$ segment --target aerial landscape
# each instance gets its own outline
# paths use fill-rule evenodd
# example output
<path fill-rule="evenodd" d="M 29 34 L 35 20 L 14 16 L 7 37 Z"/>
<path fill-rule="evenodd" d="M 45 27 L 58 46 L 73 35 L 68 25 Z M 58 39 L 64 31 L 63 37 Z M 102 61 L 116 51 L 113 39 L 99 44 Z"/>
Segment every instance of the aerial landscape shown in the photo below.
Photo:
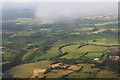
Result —
<path fill-rule="evenodd" d="M 2 64 L 2 77 L 5 78 L 61 78 L 116 78 L 120 78 L 120 58 L 119 39 L 118 41 L 119 36 L 118 34 L 120 30 L 118 27 L 118 12 L 116 7 L 117 3 L 88 3 L 56 3 L 4 3 L 2 9 L 2 31 L 0 34 L 2 37 L 2 46 L 0 46 L 2 58 L 2 62 L 0 64 Z"/>

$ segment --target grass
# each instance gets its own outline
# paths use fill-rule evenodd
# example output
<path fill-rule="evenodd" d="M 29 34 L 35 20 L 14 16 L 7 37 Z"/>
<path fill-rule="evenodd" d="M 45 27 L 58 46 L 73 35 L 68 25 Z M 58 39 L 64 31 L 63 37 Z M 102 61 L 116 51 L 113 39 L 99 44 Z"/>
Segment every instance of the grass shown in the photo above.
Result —
<path fill-rule="evenodd" d="M 44 29 L 39 29 L 42 31 L 49 31 L 47 32 L 51 31 L 51 28 L 46 28 Z"/>
<path fill-rule="evenodd" d="M 91 72 L 92 70 L 92 68 L 91 67 L 96 65 L 92 64 L 77 64 L 78 66 L 82 66 L 83 67 L 81 71 L 79 72 Z"/>
<path fill-rule="evenodd" d="M 91 27 L 88 27 L 90 28 L 83 28 L 79 30 L 93 30 L 95 28 Z"/>
<path fill-rule="evenodd" d="M 64 51 L 66 52 L 70 52 L 74 50 L 77 50 L 77 47 L 81 45 L 70 45 L 72 46 L 68 46 L 64 47 Z"/>
<path fill-rule="evenodd" d="M 76 59 L 83 55 L 83 54 L 87 52 L 92 53 L 100 53 L 106 50 L 105 48 L 101 46 L 97 46 L 91 45 L 84 46 L 78 49 L 76 48 L 80 45 L 74 45 L 70 46 L 64 47 L 64 51 L 69 53 L 65 55 L 60 58 L 65 58 L 69 59 L 74 58 Z M 93 59 L 95 57 L 93 54 Z M 98 55 L 99 56 L 102 54 Z M 88 56 L 90 56 L 89 54 Z M 91 56 L 92 58 L 92 55 Z M 96 56 L 97 56 L 97 55 L 96 54 Z"/>
<path fill-rule="evenodd" d="M 86 57 L 92 59 L 98 58 L 102 56 L 103 53 L 88 53 L 88 54 L 83 57 Z"/>
<path fill-rule="evenodd" d="M 39 61 L 41 62 L 37 62 L 25 64 L 14 67 L 7 72 L 14 78 L 29 78 L 33 75 L 32 74 L 33 69 L 45 69 L 50 66 L 50 64 L 54 61 Z"/>
<path fill-rule="evenodd" d="M 91 27 L 88 27 L 90 28 L 86 28 L 76 29 L 73 31 L 77 31 L 86 30 L 84 31 L 89 30 L 93 30 L 95 28 Z"/>
<path fill-rule="evenodd" d="M 111 22 L 107 22 L 96 24 L 94 25 L 99 26 L 104 26 L 110 24 L 119 23 L 117 21 L 113 21 Z"/>
<path fill-rule="evenodd" d="M 77 52 L 84 52 L 82 53 L 88 52 L 92 52 L 90 53 L 94 52 L 92 53 L 97 52 L 102 52 L 106 50 L 104 47 L 100 46 L 90 45 L 86 45 L 88 46 L 84 46 L 78 49 Z"/>
<path fill-rule="evenodd" d="M 98 68 L 90 68 L 95 65 L 94 64 L 77 64 L 78 66 L 82 66 L 83 67 L 82 70 L 78 71 L 80 72 L 75 72 L 71 74 L 68 76 L 66 77 L 69 78 L 88 78 L 93 77 L 87 72 L 91 72 L 91 74 L 95 75 L 95 78 L 116 78 L 119 76 L 114 72 L 112 72 L 105 69 L 101 70 L 100 69 Z M 100 70 L 99 72 L 96 71 Z M 97 73 L 96 74 L 96 72 L 97 72 Z"/>
<path fill-rule="evenodd" d="M 93 33 L 97 34 L 106 30 L 108 29 L 100 29 L 100 30 L 92 32 Z"/>
<path fill-rule="evenodd" d="M 98 68 L 90 68 L 95 65 L 94 64 L 77 64 L 78 66 L 82 66 L 83 67 L 82 70 L 78 71 L 80 72 L 75 72 L 69 75 L 67 78 L 90 78 L 92 76 L 88 73 L 85 72 L 91 72 L 91 74 L 93 74 L 98 70 L 100 69 Z"/>
<path fill-rule="evenodd" d="M 89 76 L 89 74 L 83 73 L 79 73 L 81 72 L 77 73 L 73 73 L 66 77 L 69 78 L 88 78 Z"/>
<path fill-rule="evenodd" d="M 0 66 L 2 63 L 2 65 L 12 63 L 9 61 L 5 61 L 7 62 L 0 62 Z"/>
<path fill-rule="evenodd" d="M 52 47 L 51 49 L 47 51 L 48 52 L 44 54 L 44 55 L 36 57 L 35 59 L 38 59 L 36 60 L 40 59 L 44 59 L 48 58 L 55 57 L 59 55 L 58 48 L 59 47 Z"/>
<path fill-rule="evenodd" d="M 96 74 L 96 78 L 116 78 L 118 76 L 114 73 L 116 72 L 112 72 L 107 70 L 102 70 Z"/>
<path fill-rule="evenodd" d="M 81 53 L 71 52 L 72 53 L 68 53 L 67 55 L 60 57 L 63 58 L 72 59 L 72 58 L 76 59 L 83 55 L 85 53 Z"/>
<path fill-rule="evenodd" d="M 61 77 L 70 73 L 74 71 L 71 70 L 53 70 L 49 72 L 50 73 L 45 74 L 46 78 L 61 78 Z"/>
<path fill-rule="evenodd" d="M 84 54 L 82 53 L 75 52 L 77 51 L 77 47 L 81 45 L 72 45 L 70 46 L 64 47 L 64 51 L 69 53 L 67 54 L 66 55 L 61 57 L 61 58 L 65 58 L 69 59 L 74 58 L 78 58 L 82 55 Z"/>
<path fill-rule="evenodd" d="M 74 33 L 70 33 L 70 35 L 80 35 L 81 33 L 76 32 Z"/>

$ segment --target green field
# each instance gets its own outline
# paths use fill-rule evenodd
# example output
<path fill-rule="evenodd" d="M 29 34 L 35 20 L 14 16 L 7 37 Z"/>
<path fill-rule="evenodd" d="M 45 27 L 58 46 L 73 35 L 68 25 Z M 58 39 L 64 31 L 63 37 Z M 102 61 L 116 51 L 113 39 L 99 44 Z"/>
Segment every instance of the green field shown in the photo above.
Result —
<path fill-rule="evenodd" d="M 90 59 L 93 59 L 101 57 L 103 54 L 104 53 L 88 53 L 88 54 L 83 57 L 86 57 Z"/>
<path fill-rule="evenodd" d="M 44 75 L 48 78 L 60 78 L 64 76 L 65 75 L 69 74 L 69 75 L 65 77 L 72 78 L 91 78 L 95 77 L 100 78 L 109 78 L 116 77 L 116 73 L 114 72 L 117 72 L 116 68 L 117 62 L 115 62 L 109 59 L 109 56 L 119 56 L 119 55 L 116 51 L 119 46 L 118 33 L 120 29 L 118 29 L 118 20 L 117 16 L 118 16 L 116 12 L 112 14 L 111 13 L 102 15 L 94 15 L 92 12 L 92 15 L 80 16 L 76 13 L 78 16 L 74 17 L 74 15 L 67 17 L 60 13 L 63 17 L 59 17 L 55 19 L 47 19 L 37 18 L 37 16 L 33 14 L 36 13 L 36 9 L 32 8 L 32 6 L 25 9 L 17 9 L 17 6 L 15 10 L 16 11 L 7 10 L 3 10 L 4 13 L 8 13 L 3 15 L 2 26 L 2 32 L 0 32 L 0 35 L 2 35 L 2 44 L 0 47 L 2 58 L 2 62 L 3 68 L 3 73 L 6 72 L 12 77 L 15 78 L 30 78 L 34 69 L 46 69 L 46 67 L 49 71 L 50 64 L 54 62 L 57 63 L 57 62 L 70 65 L 76 65 L 81 66 L 81 70 L 76 71 L 72 70 L 73 72 L 70 71 L 70 75 L 68 70 L 65 66 L 61 68 L 62 67 L 58 67 L 54 69 L 50 68 L 50 71 L 46 74 Z M 95 62 L 94 58 L 99 58 L 100 60 Z M 54 17 L 55 16 L 51 16 L 50 18 Z M 59 50 L 60 48 L 62 52 Z M 73 11 L 74 12 L 77 10 Z M 61 54 L 64 53 L 66 54 Z"/>
<path fill-rule="evenodd" d="M 59 78 L 63 77 L 63 76 L 68 74 L 74 71 L 71 70 L 53 70 L 49 72 L 50 73 L 45 74 L 46 78 Z"/>
<path fill-rule="evenodd" d="M 96 57 L 100 57 L 102 55 L 102 51 L 103 53 L 106 49 L 105 48 L 101 46 L 89 45 L 84 46 L 80 48 L 76 48 L 80 45 L 74 45 L 65 47 L 64 48 L 63 50 L 66 52 L 67 52 L 69 53 L 65 55 L 60 58 L 65 58 L 69 59 L 74 58 L 76 59 L 80 57 L 85 53 L 87 52 L 90 54 L 88 54 L 84 57 L 88 57 L 88 58 L 92 59 Z M 96 54 L 96 53 L 100 53 L 101 54 Z M 91 53 L 92 53 L 92 54 L 91 55 Z M 94 53 L 94 54 L 93 55 L 93 53 Z M 89 56 L 87 56 L 87 55 L 88 55 Z"/>
<path fill-rule="evenodd" d="M 118 76 L 116 73 L 105 69 L 100 70 L 100 68 L 94 67 L 96 68 L 91 68 L 96 65 L 92 64 L 76 64 L 83 67 L 79 72 L 75 72 L 67 76 L 67 78 L 94 78 L 92 77 L 97 78 L 114 78 Z"/>
<path fill-rule="evenodd" d="M 90 45 L 86 45 L 88 46 L 84 46 L 78 49 L 77 52 L 85 52 L 83 53 L 88 52 L 102 52 L 106 50 L 104 47 L 100 46 Z"/>
<path fill-rule="evenodd" d="M 66 52 L 67 52 L 69 53 L 65 55 L 60 58 L 68 58 L 66 59 L 76 58 L 76 59 L 83 55 L 83 53 L 79 52 L 77 52 L 77 47 L 81 45 L 73 45 L 65 47 L 62 49 Z"/>
<path fill-rule="evenodd" d="M 58 48 L 59 47 L 52 47 L 51 49 L 47 51 L 48 52 L 44 54 L 41 56 L 37 56 L 33 59 L 37 60 L 42 59 L 46 59 L 58 56 L 59 55 Z"/>
<path fill-rule="evenodd" d="M 115 77 L 119 78 L 117 77 L 118 75 L 114 72 L 106 70 L 102 70 L 96 74 L 96 78 L 117 78 Z"/>
<path fill-rule="evenodd" d="M 14 67 L 7 72 L 14 78 L 30 78 L 32 75 L 33 70 L 36 69 L 45 69 L 50 66 L 50 64 L 54 61 L 39 61 L 41 62 L 37 62 L 25 64 Z"/>
<path fill-rule="evenodd" d="M 82 66 L 83 67 L 79 72 L 75 72 L 71 74 L 68 76 L 66 77 L 69 78 L 91 78 L 91 74 L 90 76 L 89 71 L 92 75 L 93 74 L 98 70 L 100 69 L 98 68 L 90 68 L 96 65 L 92 64 L 77 64 L 78 66 Z"/>
<path fill-rule="evenodd" d="M 78 49 L 76 48 L 81 45 L 69 45 L 71 46 L 67 46 L 62 49 L 66 52 L 70 52 L 74 50 L 74 51 Z"/>

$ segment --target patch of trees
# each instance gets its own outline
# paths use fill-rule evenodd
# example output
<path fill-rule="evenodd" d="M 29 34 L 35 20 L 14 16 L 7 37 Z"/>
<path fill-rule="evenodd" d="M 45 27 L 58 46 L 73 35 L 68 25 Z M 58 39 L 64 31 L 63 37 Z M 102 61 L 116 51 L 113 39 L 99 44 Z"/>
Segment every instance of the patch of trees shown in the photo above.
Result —
<path fill-rule="evenodd" d="M 100 29 L 97 27 L 93 27 L 95 28 L 91 31 L 98 31 Z"/>

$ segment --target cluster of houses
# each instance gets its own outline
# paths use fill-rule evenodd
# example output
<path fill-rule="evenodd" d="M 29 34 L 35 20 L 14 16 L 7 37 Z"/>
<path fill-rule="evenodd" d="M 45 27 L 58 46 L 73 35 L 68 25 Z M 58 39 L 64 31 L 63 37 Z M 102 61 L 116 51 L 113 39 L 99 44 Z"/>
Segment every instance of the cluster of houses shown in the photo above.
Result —
<path fill-rule="evenodd" d="M 36 47 L 36 45 L 34 44 L 28 44 L 28 46 L 32 47 Z"/>
<path fill-rule="evenodd" d="M 102 18 L 109 19 L 109 17 L 103 16 L 92 16 L 85 18 L 88 19 L 97 19 Z"/>
<path fill-rule="evenodd" d="M 109 56 L 109 59 L 113 61 L 120 61 L 120 56 Z"/>
<path fill-rule="evenodd" d="M 108 52 L 120 52 L 120 49 L 109 49 Z"/>
<path fill-rule="evenodd" d="M 34 51 L 36 51 L 40 49 L 41 48 L 37 48 L 38 46 L 34 44 L 28 44 L 28 49 L 34 48 Z"/>
<path fill-rule="evenodd" d="M 120 49 L 114 49 L 110 51 L 116 52 L 120 52 Z"/>
<path fill-rule="evenodd" d="M 94 61 L 99 61 L 100 59 L 99 58 L 95 58 Z"/>

